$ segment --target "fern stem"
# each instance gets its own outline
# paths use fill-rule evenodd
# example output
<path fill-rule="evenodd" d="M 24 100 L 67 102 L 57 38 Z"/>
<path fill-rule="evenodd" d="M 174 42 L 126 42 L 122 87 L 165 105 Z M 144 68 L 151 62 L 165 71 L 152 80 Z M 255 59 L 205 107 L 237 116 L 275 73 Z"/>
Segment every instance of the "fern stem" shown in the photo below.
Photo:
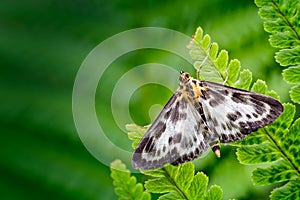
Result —
<path fill-rule="evenodd" d="M 269 133 L 264 127 L 263 129 L 265 133 L 268 137 L 269 139 L 277 149 L 290 164 L 295 170 L 298 174 L 299 177 L 300 175 L 300 168 L 299 170 L 294 162 L 293 164 L 293 162 L 285 152 L 281 149 L 279 145 L 276 141 Z"/>
<path fill-rule="evenodd" d="M 175 185 L 177 190 L 184 198 L 188 200 L 188 198 L 186 194 L 185 195 L 184 190 L 183 192 L 180 188 L 172 178 L 168 172 L 165 168 L 164 166 L 163 170 L 165 171 L 166 175 L 167 178 L 171 181 L 173 185 Z"/>
<path fill-rule="evenodd" d="M 294 33 L 298 39 L 299 41 L 300 39 L 300 37 L 297 32 L 293 26 L 290 22 L 289 20 L 280 9 L 280 8 L 273 0 L 272 2 L 273 4 L 276 8 L 282 17 L 286 22 L 291 29 Z"/>

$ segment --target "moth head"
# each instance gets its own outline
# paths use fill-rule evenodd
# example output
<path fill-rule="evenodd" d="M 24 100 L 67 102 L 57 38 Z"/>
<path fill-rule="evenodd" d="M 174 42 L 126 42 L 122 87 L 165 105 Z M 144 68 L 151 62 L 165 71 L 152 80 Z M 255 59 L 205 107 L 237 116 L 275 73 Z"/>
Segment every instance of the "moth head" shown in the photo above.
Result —
<path fill-rule="evenodd" d="M 179 80 L 182 82 L 188 82 L 190 79 L 190 74 L 182 71 L 180 71 L 180 75 Z"/>

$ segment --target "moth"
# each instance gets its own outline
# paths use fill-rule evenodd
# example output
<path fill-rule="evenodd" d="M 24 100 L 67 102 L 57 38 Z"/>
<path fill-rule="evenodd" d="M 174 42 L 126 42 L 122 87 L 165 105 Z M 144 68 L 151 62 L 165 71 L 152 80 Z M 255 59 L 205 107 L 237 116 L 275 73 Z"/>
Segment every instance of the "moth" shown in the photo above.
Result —
<path fill-rule="evenodd" d="M 181 71 L 179 78 L 179 87 L 164 107 L 163 109 L 141 140 L 134 152 L 132 159 L 132 164 L 135 169 L 152 169 L 159 168 L 168 163 L 176 165 L 195 159 L 211 148 L 218 158 L 220 155 L 220 143 L 227 143 L 243 139 L 244 137 L 260 128 L 270 124 L 283 113 L 283 107 L 281 103 L 272 97 L 211 82 L 198 80 L 193 78 L 187 73 Z"/>

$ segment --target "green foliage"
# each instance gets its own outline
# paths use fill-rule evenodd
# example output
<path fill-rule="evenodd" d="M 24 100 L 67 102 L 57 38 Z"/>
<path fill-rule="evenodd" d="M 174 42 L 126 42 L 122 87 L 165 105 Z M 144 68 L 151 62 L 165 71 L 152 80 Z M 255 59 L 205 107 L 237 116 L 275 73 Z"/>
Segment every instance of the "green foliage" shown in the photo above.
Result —
<path fill-rule="evenodd" d="M 111 171 L 111 176 L 113 179 L 113 184 L 115 187 L 115 192 L 118 196 L 120 200 L 147 200 L 151 199 L 151 197 L 149 193 L 144 191 L 143 187 L 141 183 L 136 183 L 136 179 L 134 176 L 130 176 L 130 171 L 126 169 L 126 167 L 120 160 L 116 160 L 111 163 L 110 167 Z"/>
<path fill-rule="evenodd" d="M 229 58 L 227 50 L 221 50 L 218 54 L 218 43 L 211 43 L 211 37 L 207 34 L 203 36 L 203 31 L 201 27 L 198 27 L 193 39 L 188 46 L 190 50 L 190 56 L 195 60 L 194 65 L 200 78 L 207 81 L 211 81 L 215 82 L 224 83 L 233 87 L 244 89 L 249 89 L 252 81 L 252 73 L 248 70 L 244 70 L 240 71 L 241 67 L 240 63 L 237 59 L 230 60 L 228 65 Z"/>
<path fill-rule="evenodd" d="M 296 85 L 292 87 L 290 93 L 291 99 L 295 102 L 299 103 L 300 101 L 300 66 L 296 66 L 294 67 L 290 67 L 287 69 L 283 70 L 283 76 L 285 81 L 290 84 L 294 84 Z"/>
<path fill-rule="evenodd" d="M 211 186 L 207 192 L 208 181 L 208 177 L 203 173 L 199 171 L 194 177 L 194 165 L 190 162 L 182 164 L 177 167 L 171 165 L 167 165 L 163 168 L 151 171 L 144 171 L 143 173 L 154 178 L 149 180 L 145 182 L 145 187 L 149 192 L 156 193 L 168 193 L 163 195 L 159 198 L 160 200 L 173 199 L 196 199 L 194 200 L 222 199 L 222 189 L 218 186 Z"/>
<path fill-rule="evenodd" d="M 287 69 L 283 70 L 283 76 L 285 81 L 290 84 L 296 84 L 300 82 L 300 66 L 295 66 L 297 67 L 291 67 Z"/>
<path fill-rule="evenodd" d="M 238 160 L 243 164 L 257 164 L 268 163 L 269 165 L 265 168 L 258 168 L 253 171 L 252 178 L 255 185 L 267 185 L 279 182 L 288 181 L 287 184 L 273 191 L 270 199 L 278 199 L 277 197 L 281 191 L 293 193 L 299 197 L 300 199 L 299 192 L 293 190 L 300 184 L 300 160 L 299 149 L 300 139 L 299 135 L 300 125 L 300 119 L 297 120 L 292 124 L 295 112 L 295 107 L 291 104 L 284 104 L 284 113 L 272 124 L 264 128 L 260 129 L 254 134 L 248 136 L 240 142 L 235 144 L 238 146 L 237 152 Z M 277 198 L 272 194 L 276 193 L 276 197 Z"/>
<path fill-rule="evenodd" d="M 264 163 L 272 162 L 272 164 L 265 168 L 258 168 L 253 171 L 252 179 L 255 184 L 260 185 L 264 185 L 286 181 L 286 184 L 279 188 L 276 188 L 270 195 L 271 199 L 300 199 L 300 159 L 299 150 L 300 138 L 299 134 L 300 126 L 300 118 L 292 123 L 295 113 L 295 107 L 290 104 L 284 104 L 284 113 L 271 125 L 260 130 L 255 134 L 249 136 L 242 142 L 244 146 L 238 147 L 237 155 L 241 163 L 249 164 Z M 300 26 L 299 1 L 287 0 L 267 1 L 269 0 L 256 0 L 255 2 L 259 8 L 259 14 L 264 21 L 264 27 L 266 31 L 270 33 L 270 43 L 272 46 L 280 49 L 276 54 L 275 58 L 278 63 L 283 66 L 292 66 L 282 71 L 283 77 L 286 82 L 290 84 L 295 84 L 290 91 L 291 98 L 295 103 L 300 103 L 300 70 L 299 66 L 300 62 Z"/>
<path fill-rule="evenodd" d="M 297 103 L 300 103 L 300 82 L 299 78 L 300 50 L 300 20 L 299 1 L 291 0 L 278 0 L 274 1 L 268 0 L 256 0 L 255 2 L 259 9 L 259 14 L 264 21 L 264 26 L 265 30 L 271 34 L 269 40 L 271 45 L 276 48 L 280 49 L 276 54 L 275 58 L 278 63 L 282 66 L 293 66 L 283 71 L 283 76 L 285 81 L 290 84 L 295 84 L 297 85 L 291 88 L 290 95 L 292 100 Z"/>
<path fill-rule="evenodd" d="M 0 183 L 1 199 L 27 200 L 44 199 L 68 200 L 97 199 L 115 199 L 112 182 L 107 166 L 91 156 L 82 144 L 75 129 L 72 117 L 72 102 L 70 96 L 73 88 L 74 78 L 83 60 L 90 51 L 101 42 L 120 31 L 143 25 L 174 28 L 182 32 L 190 32 L 194 22 L 199 22 L 204 27 L 210 27 L 210 31 L 218 41 L 222 42 L 222 46 L 232 50 L 229 55 L 234 54 L 241 58 L 246 58 L 246 63 L 265 77 L 267 72 L 263 67 L 271 64 L 269 56 L 270 50 L 264 42 L 264 34 L 260 28 L 260 22 L 256 17 L 256 12 L 252 1 L 230 0 L 225 3 L 221 0 L 209 1 L 175 1 L 171 3 L 164 1 L 148 1 L 144 3 L 133 3 L 129 1 L 72 1 L 72 5 L 67 1 L 41 1 L 37 4 L 25 1 L 18 1 L 2 0 L 0 4 L 1 9 L 0 55 L 1 71 L 0 76 L 1 104 L 0 111 L 1 125 L 0 144 L 1 148 L 0 159 L 1 178 Z M 117 80 L 132 67 L 147 63 L 160 61 L 171 66 L 181 66 L 185 64 L 161 51 L 151 52 L 142 50 L 133 52 L 111 64 L 109 68 L 101 78 L 95 99 L 97 114 L 104 114 L 99 117 L 99 122 L 108 137 L 117 139 L 113 143 L 123 148 L 130 146 L 123 133 L 116 124 L 115 118 L 111 115 L 111 96 L 113 88 Z M 212 164 L 209 168 L 210 177 L 218 176 L 216 172 L 231 173 L 223 166 Z M 257 193 L 240 182 L 241 187 L 245 187 L 244 191 L 249 191 L 242 199 L 246 199 L 253 195 L 263 196 L 265 192 Z M 139 109 L 129 112 L 133 116 L 144 116 L 143 107 L 139 104 Z M 135 74 L 133 81 L 148 75 L 148 72 Z M 147 104 L 153 103 L 152 99 L 146 95 L 142 103 Z M 125 48 L 132 46 L 131 39 L 121 44 Z M 152 91 L 151 96 L 160 96 L 162 92 Z M 256 59 L 256 55 L 261 55 L 264 59 L 263 63 Z M 225 159 L 229 163 L 234 159 L 224 156 L 221 160 Z M 107 51 L 114 52 L 116 46 L 112 45 Z M 121 100 L 127 90 L 117 95 Z M 98 64 L 102 67 L 103 61 L 99 59 Z M 110 149 L 103 150 L 110 156 Z M 227 194 L 233 191 L 224 191 L 223 197 Z M 233 175 L 232 182 L 237 182 Z M 142 118 L 139 123 L 145 123 Z M 121 108 L 118 115 L 123 113 Z M 171 78 L 166 74 L 166 79 Z"/>

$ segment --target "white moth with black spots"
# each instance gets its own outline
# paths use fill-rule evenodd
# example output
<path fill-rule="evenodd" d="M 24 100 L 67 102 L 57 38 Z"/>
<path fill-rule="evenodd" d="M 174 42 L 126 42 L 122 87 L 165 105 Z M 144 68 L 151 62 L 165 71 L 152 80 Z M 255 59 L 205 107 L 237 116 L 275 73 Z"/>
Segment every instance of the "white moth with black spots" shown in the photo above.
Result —
<path fill-rule="evenodd" d="M 215 83 L 194 79 L 187 73 L 181 72 L 179 79 L 179 87 L 170 99 L 154 122 L 150 127 L 138 145 L 133 155 L 132 162 L 133 167 L 137 169 L 152 169 L 159 168 L 168 163 L 176 165 L 195 159 L 207 151 L 209 147 L 220 157 L 220 147 L 219 142 L 226 143 L 242 139 L 252 132 L 273 122 L 283 111 L 283 107 L 281 103 L 274 98 L 260 94 L 230 87 Z"/>

